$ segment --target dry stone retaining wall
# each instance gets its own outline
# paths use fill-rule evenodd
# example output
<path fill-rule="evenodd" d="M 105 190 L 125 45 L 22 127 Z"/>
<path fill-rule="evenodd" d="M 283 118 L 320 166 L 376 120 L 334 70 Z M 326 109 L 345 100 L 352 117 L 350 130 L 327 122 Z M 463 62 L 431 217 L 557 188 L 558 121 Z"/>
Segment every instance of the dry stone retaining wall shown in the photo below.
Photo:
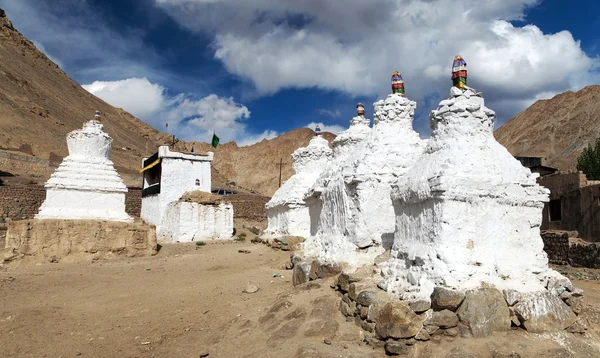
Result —
<path fill-rule="evenodd" d="M 567 264 L 578 267 L 600 268 L 600 243 L 587 243 L 577 239 L 577 232 L 553 231 L 543 231 L 541 235 L 544 242 L 544 249 L 548 256 L 550 263 L 562 265 Z"/>

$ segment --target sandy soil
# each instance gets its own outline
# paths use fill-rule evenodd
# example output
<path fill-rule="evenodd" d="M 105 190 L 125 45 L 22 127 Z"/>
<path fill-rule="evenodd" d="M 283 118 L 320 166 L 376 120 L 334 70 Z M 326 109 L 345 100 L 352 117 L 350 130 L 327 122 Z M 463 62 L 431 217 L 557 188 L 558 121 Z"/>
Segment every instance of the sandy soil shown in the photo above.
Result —
<path fill-rule="evenodd" d="M 21 266 L 17 263 L 5 264 L 0 268 L 0 357 L 198 357 L 205 353 L 212 357 L 384 357 L 383 348 L 374 349 L 362 342 L 363 335 L 353 322 L 347 322 L 338 311 L 339 297 L 327 281 L 294 288 L 291 284 L 291 272 L 283 268 L 289 259 L 289 253 L 273 250 L 261 244 L 235 243 L 210 244 L 200 247 L 193 245 L 165 245 L 156 257 L 78 264 L 46 264 L 34 266 Z M 570 334 L 528 335 L 523 332 L 506 332 L 486 340 L 473 340 L 445 337 L 437 342 L 422 343 L 412 350 L 412 356 L 431 357 L 492 357 L 493 351 L 519 351 L 522 357 L 575 357 L 564 349 L 576 345 L 577 357 L 599 357 L 600 348 L 592 341 L 599 331 L 600 284 L 596 281 L 575 281 L 576 285 L 585 289 L 589 310 L 596 314 L 590 316 L 592 331 L 587 338 Z M 256 282 L 260 288 L 255 294 L 243 293 L 249 281 Z M 276 273 L 283 274 L 283 278 L 273 277 Z M 237 252 L 249 249 L 249 254 Z"/>

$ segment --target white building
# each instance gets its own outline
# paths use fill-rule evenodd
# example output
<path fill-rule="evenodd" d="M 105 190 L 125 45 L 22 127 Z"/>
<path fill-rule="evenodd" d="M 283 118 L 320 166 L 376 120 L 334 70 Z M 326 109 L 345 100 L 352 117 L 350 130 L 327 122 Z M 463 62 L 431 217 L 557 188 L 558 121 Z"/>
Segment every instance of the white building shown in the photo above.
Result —
<path fill-rule="evenodd" d="M 128 190 L 116 171 L 110 158 L 112 139 L 108 134 L 103 131 L 103 126 L 98 120 L 91 120 L 84 124 L 82 129 L 71 132 L 67 135 L 68 155 L 46 183 L 46 198 L 40 208 L 40 212 L 36 215 L 36 219 L 82 219 L 120 221 L 130 222 L 134 220 L 125 211 L 125 195 Z"/>
<path fill-rule="evenodd" d="M 210 152 L 204 155 L 198 154 L 187 154 L 170 151 L 168 146 L 161 146 L 154 155 L 143 160 L 143 180 L 141 216 L 144 221 L 156 225 L 158 241 L 177 241 L 182 242 L 215 238 L 231 238 L 233 231 L 233 209 L 230 204 L 224 204 L 223 210 L 205 209 L 203 204 L 180 201 L 185 193 L 197 191 L 211 193 L 211 164 L 214 154 Z M 230 233 L 223 235 L 222 230 Z"/>

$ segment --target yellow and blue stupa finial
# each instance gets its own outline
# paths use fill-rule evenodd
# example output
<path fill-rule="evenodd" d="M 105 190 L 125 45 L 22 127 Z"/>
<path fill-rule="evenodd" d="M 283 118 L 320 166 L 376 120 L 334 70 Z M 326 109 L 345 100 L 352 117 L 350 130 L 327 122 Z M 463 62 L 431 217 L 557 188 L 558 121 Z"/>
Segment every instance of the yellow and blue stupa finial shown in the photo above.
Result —
<path fill-rule="evenodd" d="M 392 93 L 394 94 L 398 94 L 405 95 L 404 81 L 401 75 L 398 71 L 395 71 L 392 75 L 391 81 L 392 83 Z"/>
<path fill-rule="evenodd" d="M 458 54 L 454 59 L 453 63 L 452 72 L 452 76 L 453 86 L 462 89 L 467 85 L 467 64 L 465 60 Z"/>

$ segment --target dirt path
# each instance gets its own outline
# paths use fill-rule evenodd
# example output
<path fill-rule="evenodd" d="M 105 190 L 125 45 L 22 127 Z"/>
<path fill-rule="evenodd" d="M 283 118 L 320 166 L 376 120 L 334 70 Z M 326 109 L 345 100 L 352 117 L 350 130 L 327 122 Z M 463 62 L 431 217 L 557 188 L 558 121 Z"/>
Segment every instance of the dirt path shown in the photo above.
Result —
<path fill-rule="evenodd" d="M 290 271 L 282 269 L 289 258 L 288 253 L 249 243 L 210 244 L 197 248 L 193 245 L 166 245 L 157 256 L 150 258 L 79 264 L 49 264 L 25 267 L 14 263 L 0 268 L 0 357 L 198 357 L 205 352 L 214 357 L 384 357 L 383 350 L 370 347 L 362 342 L 362 333 L 353 323 L 347 322 L 338 311 L 339 298 L 326 281 L 307 287 L 292 287 Z M 522 352 L 534 351 L 538 346 L 550 351 L 544 357 L 561 356 L 559 340 L 565 341 L 564 337 L 529 336 L 520 342 L 512 331 L 487 340 L 466 341 L 447 337 L 436 343 L 424 344 L 412 352 L 417 356 L 430 357 L 465 356 L 464 349 L 482 353 L 474 356 L 490 357 L 490 345 L 513 346 Z M 600 307 L 600 286 L 597 281 L 582 281 L 575 284 L 585 289 L 590 307 Z M 579 338 L 566 337 L 567 344 L 582 345 L 581 356 L 600 357 L 600 351 Z M 261 288 L 254 294 L 242 293 L 249 281 L 255 281 Z M 600 324 L 598 316 L 591 316 L 596 333 Z M 272 277 L 276 273 L 284 274 L 284 278 Z M 249 254 L 239 253 L 238 250 L 250 250 Z"/>

